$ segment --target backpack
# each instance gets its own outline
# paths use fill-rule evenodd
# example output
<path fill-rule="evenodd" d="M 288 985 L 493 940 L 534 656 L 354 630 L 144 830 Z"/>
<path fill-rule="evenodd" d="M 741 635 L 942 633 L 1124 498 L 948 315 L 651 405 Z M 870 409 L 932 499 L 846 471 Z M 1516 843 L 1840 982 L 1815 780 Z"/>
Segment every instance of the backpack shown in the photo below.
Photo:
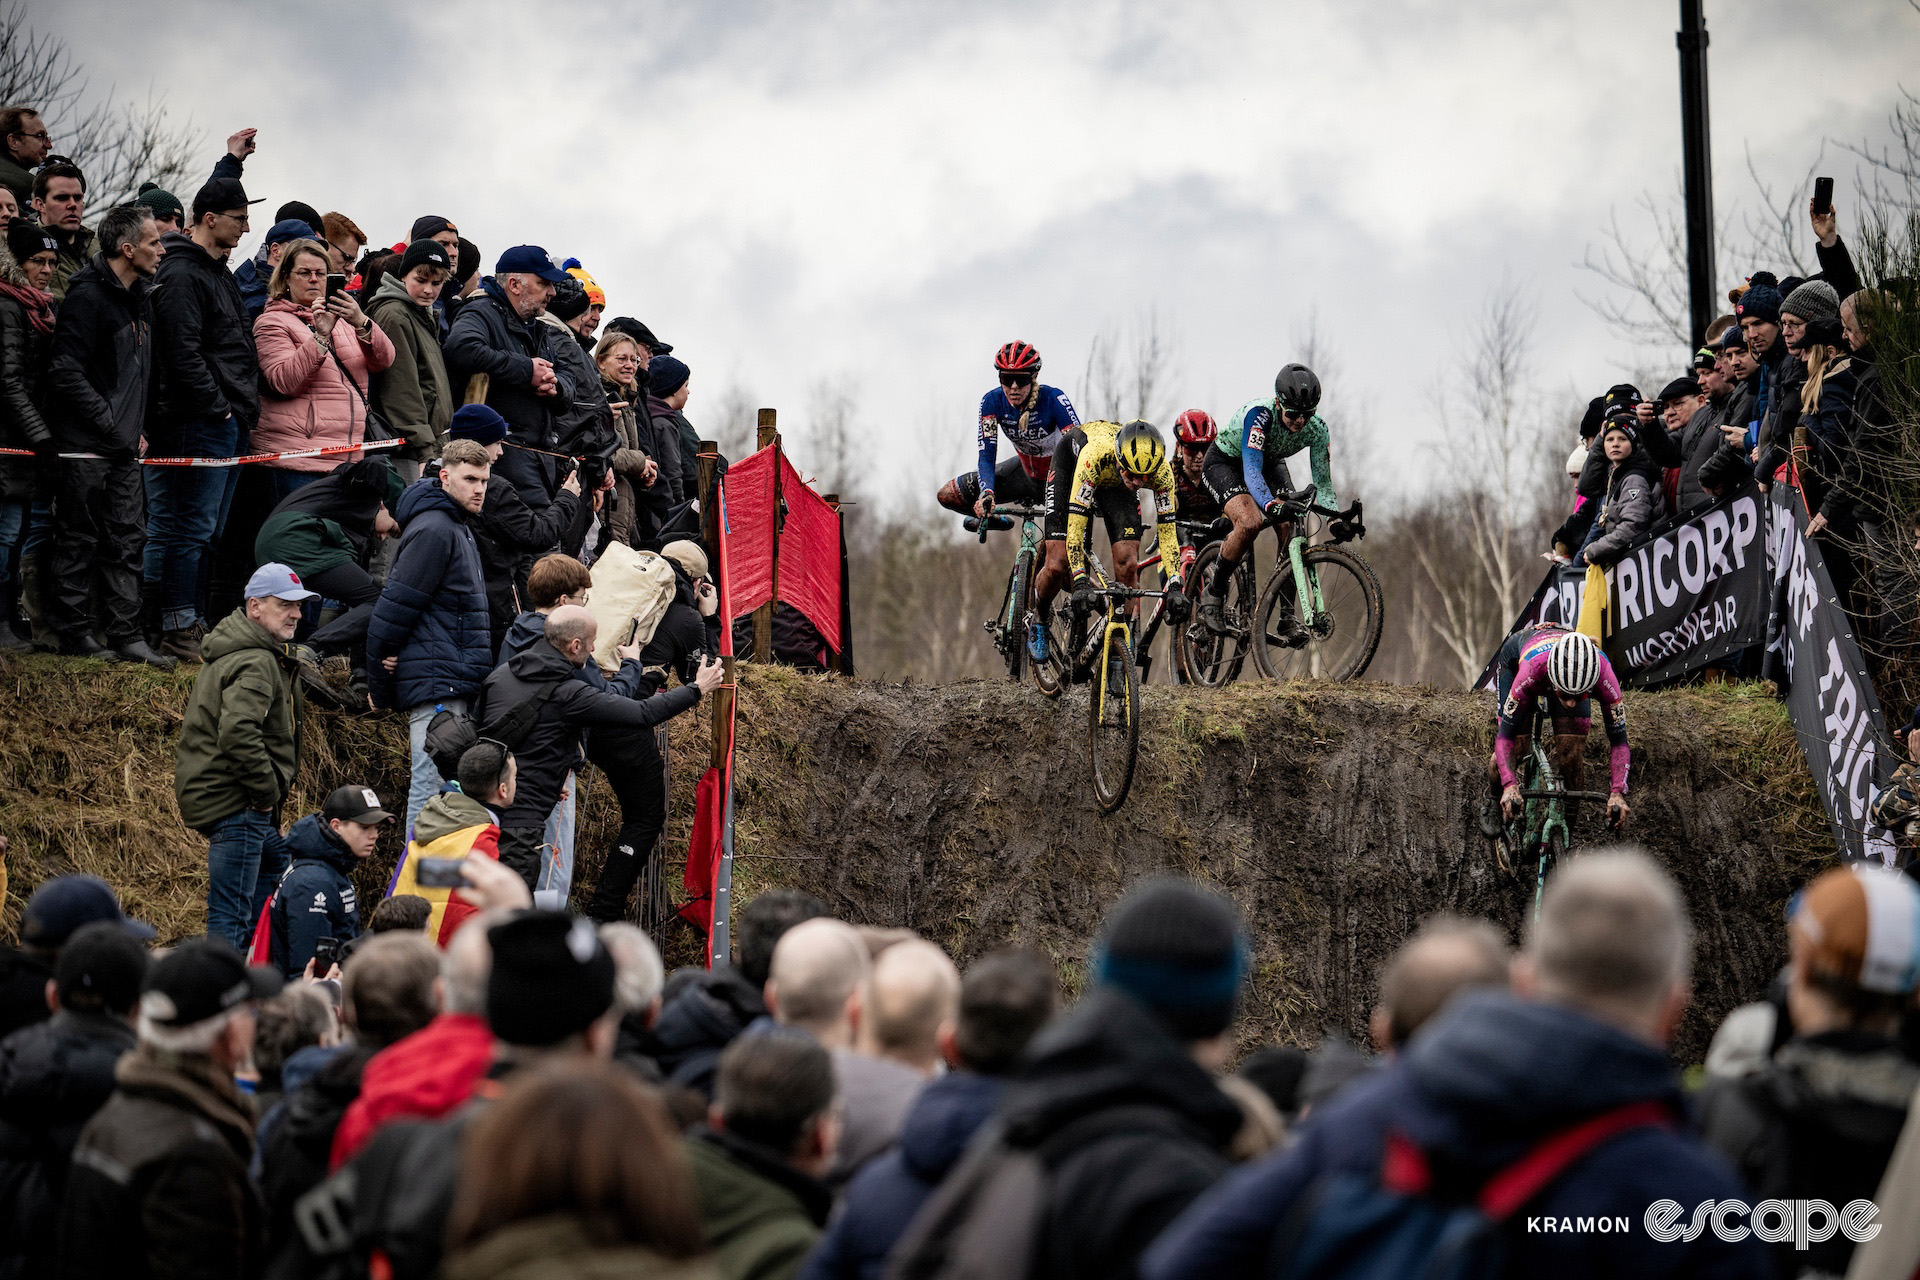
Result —
<path fill-rule="evenodd" d="M 591 592 L 587 606 L 598 622 L 598 636 L 593 657 L 604 673 L 611 674 L 621 665 L 615 649 L 628 644 L 647 645 L 676 594 L 676 579 L 672 563 L 656 553 L 636 550 L 624 543 L 611 543 L 591 567 Z"/>
<path fill-rule="evenodd" d="M 517 749 L 536 725 L 545 705 L 572 676 L 564 676 L 545 684 L 533 695 L 508 712 L 483 724 L 477 722 L 465 712 L 439 709 L 429 722 L 424 741 L 424 750 L 446 781 L 454 779 L 460 757 L 482 737 L 501 743 L 511 751 Z"/>
<path fill-rule="evenodd" d="M 1463 1280 L 1504 1275 L 1506 1256 L 1505 1224 L 1571 1166 L 1614 1136 L 1638 1128 L 1672 1126 L 1672 1117 L 1662 1103 L 1643 1101 L 1607 1111 L 1544 1137 L 1518 1160 L 1492 1174 L 1469 1201 L 1444 1200 L 1432 1195 L 1433 1174 L 1426 1154 L 1398 1132 L 1387 1133 L 1379 1174 L 1334 1173 L 1319 1180 L 1287 1215 L 1270 1251 L 1268 1274 L 1278 1280 L 1358 1280 L 1375 1277 Z"/>
<path fill-rule="evenodd" d="M 888 1258 L 884 1280 L 1021 1280 L 1037 1273 L 1053 1175 L 1065 1158 L 1109 1135 L 1147 1130 L 1189 1133 L 1188 1125 L 1158 1106 L 1120 1106 L 1099 1111 L 1068 1124 L 1034 1147 L 1011 1144 L 998 1120 L 982 1132 L 914 1218 Z"/>

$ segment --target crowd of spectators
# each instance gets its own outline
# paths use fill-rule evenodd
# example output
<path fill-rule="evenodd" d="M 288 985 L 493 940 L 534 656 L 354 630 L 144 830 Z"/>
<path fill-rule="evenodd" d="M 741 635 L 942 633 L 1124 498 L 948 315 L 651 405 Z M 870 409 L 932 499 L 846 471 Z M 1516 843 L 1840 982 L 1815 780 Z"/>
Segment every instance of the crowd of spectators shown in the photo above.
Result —
<path fill-rule="evenodd" d="M 1920 1262 L 1920 1063 L 1913 1055 L 1920 889 L 1900 874 L 1866 865 L 1826 872 L 1795 899 L 1788 928 L 1789 965 L 1767 999 L 1733 1011 L 1715 1036 L 1702 1083 L 1684 1087 L 1667 1050 L 1688 1006 L 1692 943 L 1685 904 L 1671 878 L 1641 852 L 1587 853 L 1556 870 L 1519 951 L 1490 923 L 1443 916 L 1427 921 L 1382 967 L 1368 1053 L 1334 1036 L 1311 1052 L 1271 1045 L 1233 1069 L 1253 951 L 1235 905 L 1204 885 L 1171 876 L 1140 881 L 1112 908 L 1091 946 L 1078 999 L 1066 1001 L 1053 960 L 1030 950 L 998 950 L 960 969 L 942 948 L 905 930 L 854 926 L 802 891 L 767 891 L 740 912 L 732 962 L 669 974 L 644 931 L 534 906 L 526 882 L 478 849 L 464 858 L 453 927 L 435 925 L 451 901 L 396 894 L 371 915 L 372 934 L 291 974 L 282 951 L 252 967 L 222 938 L 194 939 L 157 953 L 105 883 L 74 875 L 43 883 L 25 909 L 22 947 L 0 955 L 0 1275 L 648 1277 L 837 1280 L 943 1276 L 1204 1278 L 1290 1274 L 1416 1274 L 1444 1236 L 1502 1275 L 1908 1276 Z M 495 804 L 511 789 L 511 754 L 486 741 L 470 748 L 461 779 Z M 369 794 L 331 797 L 326 823 L 349 850 L 386 816 Z M 1837 1215 L 1870 1200 L 1883 1230 L 1862 1244 Z M 1695 1207 L 1708 1203 L 1745 1230 L 1684 1232 Z M 1671 1240 L 1639 1225 L 1664 1200 L 1683 1207 Z"/>

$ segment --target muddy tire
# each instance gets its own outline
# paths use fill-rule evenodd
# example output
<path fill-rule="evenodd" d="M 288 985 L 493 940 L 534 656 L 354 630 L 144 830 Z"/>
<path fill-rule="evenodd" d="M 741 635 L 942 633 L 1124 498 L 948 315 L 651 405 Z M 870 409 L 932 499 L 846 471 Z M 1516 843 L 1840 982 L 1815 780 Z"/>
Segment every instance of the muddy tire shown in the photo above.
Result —
<path fill-rule="evenodd" d="M 1325 610 L 1310 629 L 1304 622 L 1296 597 L 1295 582 L 1287 560 L 1282 558 L 1269 580 L 1258 605 L 1252 645 L 1256 668 L 1269 679 L 1353 680 L 1363 674 L 1377 650 L 1383 628 L 1384 605 L 1379 582 L 1364 560 L 1338 547 L 1324 546 L 1307 551 L 1302 560 L 1319 581 Z"/>
<path fill-rule="evenodd" d="M 1250 553 L 1244 557 L 1234 573 L 1225 602 L 1225 618 L 1239 635 L 1216 635 L 1199 620 L 1200 592 L 1204 592 L 1220 553 L 1220 542 L 1213 542 L 1199 551 L 1187 579 L 1193 584 L 1193 614 L 1173 632 L 1172 643 L 1175 660 L 1188 683 L 1212 688 L 1231 683 L 1241 675 L 1250 643 L 1257 585 Z"/>
<path fill-rule="evenodd" d="M 1003 654 L 1009 679 L 1018 682 L 1023 679 L 1027 665 L 1026 624 L 1032 578 L 1032 555 L 1024 551 L 1017 559 L 1011 574 L 1000 623 L 1005 629 Z"/>
<path fill-rule="evenodd" d="M 1107 669 L 1104 681 L 1097 667 L 1088 683 L 1089 713 L 1089 760 L 1096 797 L 1103 811 L 1114 812 L 1125 802 L 1134 772 L 1138 749 L 1140 706 L 1139 678 L 1130 643 L 1125 637 L 1115 637 L 1106 655 Z"/>

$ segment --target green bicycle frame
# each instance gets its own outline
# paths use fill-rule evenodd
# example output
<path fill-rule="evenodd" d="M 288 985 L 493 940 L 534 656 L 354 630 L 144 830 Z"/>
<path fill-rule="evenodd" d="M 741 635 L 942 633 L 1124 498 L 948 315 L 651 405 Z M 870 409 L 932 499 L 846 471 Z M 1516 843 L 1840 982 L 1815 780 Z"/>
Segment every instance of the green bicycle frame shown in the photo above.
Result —
<path fill-rule="evenodd" d="M 1033 552 L 1034 556 L 1032 573 L 1037 574 L 1042 565 L 1042 558 L 1039 554 L 1041 543 L 1039 535 L 1040 527 L 1037 521 L 1030 515 L 1022 518 L 1021 541 L 1019 555 Z M 1019 616 L 1025 602 L 1013 598 L 1009 591 L 1006 616 L 1002 619 L 1002 627 L 1009 634 L 1022 622 Z M 1030 594 L 1034 586 L 1031 576 L 1027 585 Z"/>
<path fill-rule="evenodd" d="M 1552 793 L 1549 797 L 1529 799 L 1525 802 L 1526 830 L 1530 833 L 1529 846 L 1539 850 L 1539 856 L 1534 904 L 1534 918 L 1538 918 L 1547 870 L 1547 851 L 1551 846 L 1551 836 L 1557 829 L 1563 848 L 1571 846 L 1571 832 L 1565 816 L 1565 799 L 1550 757 L 1541 744 L 1537 730 L 1531 744 L 1536 772 L 1534 789 Z"/>
<path fill-rule="evenodd" d="M 1307 541 L 1304 535 L 1297 533 L 1289 542 L 1287 550 L 1296 586 L 1296 598 L 1304 602 L 1310 602 L 1310 607 L 1301 624 L 1310 628 L 1326 610 L 1317 575 L 1309 573 L 1304 563 L 1303 554 Z"/>

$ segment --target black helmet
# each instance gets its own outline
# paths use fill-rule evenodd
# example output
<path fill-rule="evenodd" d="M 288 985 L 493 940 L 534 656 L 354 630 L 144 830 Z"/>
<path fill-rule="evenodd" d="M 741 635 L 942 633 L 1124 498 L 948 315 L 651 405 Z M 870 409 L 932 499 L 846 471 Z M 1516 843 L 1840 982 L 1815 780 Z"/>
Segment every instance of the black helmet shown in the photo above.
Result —
<path fill-rule="evenodd" d="M 1298 413 L 1312 413 L 1318 406 L 1322 393 L 1320 381 L 1310 368 L 1302 364 L 1292 363 L 1282 368 L 1275 379 L 1275 392 L 1280 408 Z"/>

